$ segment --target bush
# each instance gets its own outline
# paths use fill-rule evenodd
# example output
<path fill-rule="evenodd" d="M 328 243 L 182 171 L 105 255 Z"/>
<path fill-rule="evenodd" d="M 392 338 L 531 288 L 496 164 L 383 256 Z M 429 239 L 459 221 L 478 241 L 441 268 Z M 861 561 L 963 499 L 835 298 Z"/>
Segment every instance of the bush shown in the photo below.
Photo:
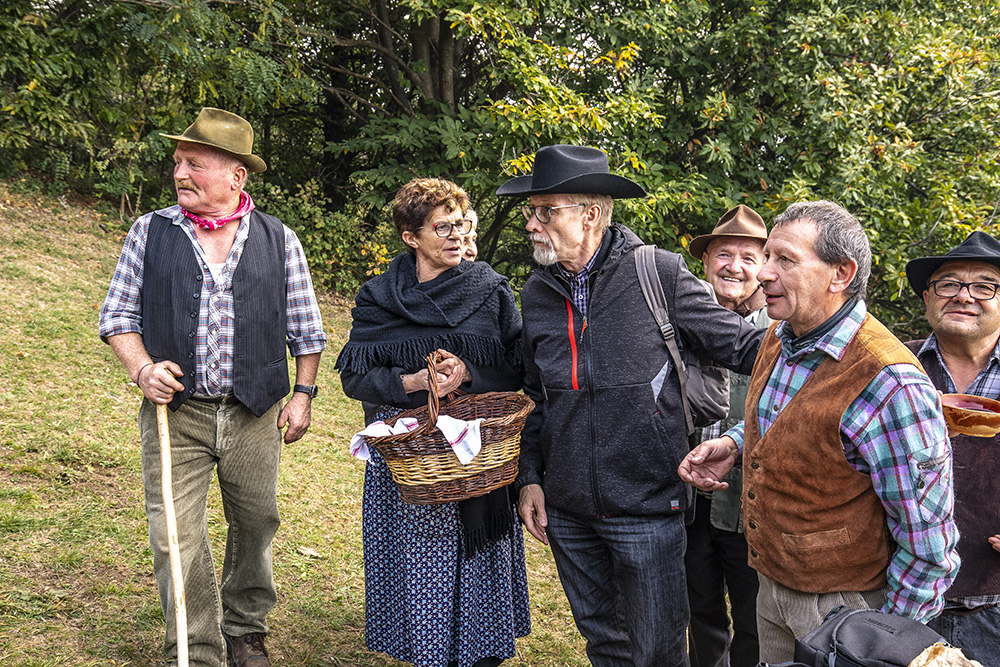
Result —
<path fill-rule="evenodd" d="M 313 179 L 297 186 L 294 194 L 276 184 L 264 184 L 259 191 L 252 192 L 256 203 L 264 212 L 278 217 L 298 235 L 310 264 L 313 280 L 318 288 L 352 298 L 365 281 L 383 271 L 391 259 L 387 243 L 392 236 L 388 226 L 383 225 L 372 232 L 359 225 L 360 216 L 350 211 L 332 211 L 332 203 L 325 196 L 318 181 Z"/>

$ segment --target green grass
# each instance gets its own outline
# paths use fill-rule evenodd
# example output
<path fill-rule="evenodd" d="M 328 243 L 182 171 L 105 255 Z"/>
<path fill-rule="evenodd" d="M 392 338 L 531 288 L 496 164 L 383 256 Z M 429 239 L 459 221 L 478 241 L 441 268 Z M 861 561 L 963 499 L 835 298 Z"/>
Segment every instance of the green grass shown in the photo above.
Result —
<path fill-rule="evenodd" d="M 164 665 L 161 650 L 163 621 L 154 582 L 144 514 L 136 412 L 141 395 L 96 333 L 97 317 L 123 238 L 119 221 L 86 202 L 61 203 L 22 184 L 0 182 L 0 378 L 0 663 L 6 667 Z M 290 666 L 384 666 L 398 663 L 364 649 L 364 589 L 360 526 L 363 465 L 345 453 L 348 439 L 361 425 L 360 406 L 343 396 L 332 364 L 351 327 L 348 304 L 324 294 L 320 301 L 330 342 L 318 380 L 324 391 L 314 404 L 313 426 L 305 438 L 284 448 L 278 495 L 283 522 L 274 545 L 279 602 L 271 615 L 269 644 L 275 664 Z M 583 665 L 587 662 L 547 549 L 528 538 L 527 546 L 533 634 L 518 642 L 519 655 L 510 666 Z M 217 559 L 223 554 L 225 523 L 215 490 L 210 501 L 210 530 Z"/>

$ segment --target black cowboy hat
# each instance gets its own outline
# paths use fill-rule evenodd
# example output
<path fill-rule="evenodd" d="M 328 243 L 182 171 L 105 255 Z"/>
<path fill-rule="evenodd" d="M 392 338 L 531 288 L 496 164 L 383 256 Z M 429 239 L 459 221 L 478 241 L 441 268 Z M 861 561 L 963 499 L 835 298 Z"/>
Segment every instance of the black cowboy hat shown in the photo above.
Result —
<path fill-rule="evenodd" d="M 630 180 L 610 173 L 607 153 L 595 148 L 571 145 L 553 145 L 541 148 L 536 152 L 532 174 L 512 178 L 499 187 L 495 193 L 499 196 L 525 196 L 548 194 L 588 194 L 605 195 L 620 199 L 645 197 L 646 193 L 642 187 Z"/>
<path fill-rule="evenodd" d="M 976 230 L 968 236 L 962 243 L 942 256 L 933 256 L 917 258 L 908 262 L 905 269 L 908 281 L 911 287 L 918 295 L 922 296 L 932 275 L 945 263 L 953 261 L 974 261 L 988 263 L 1000 268 L 1000 242 L 990 235 Z"/>

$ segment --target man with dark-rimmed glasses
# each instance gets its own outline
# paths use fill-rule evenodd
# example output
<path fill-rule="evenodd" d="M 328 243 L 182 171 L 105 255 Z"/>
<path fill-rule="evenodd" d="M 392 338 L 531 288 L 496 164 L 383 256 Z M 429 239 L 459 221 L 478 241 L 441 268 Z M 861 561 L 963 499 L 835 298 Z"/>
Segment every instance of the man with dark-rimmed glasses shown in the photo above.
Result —
<path fill-rule="evenodd" d="M 996 399 L 1000 396 L 1000 303 L 996 293 L 1000 284 L 1000 242 L 984 232 L 973 232 L 965 241 L 942 256 L 917 258 L 907 263 L 906 272 L 911 288 L 924 299 L 932 333 L 927 339 L 908 342 L 937 389 L 944 393 L 962 393 Z M 962 648 L 966 656 L 988 665 L 1000 655 L 1000 516 L 1000 489 L 995 472 L 1000 465 L 1000 437 L 976 437 L 953 433 L 951 438 L 954 461 L 955 518 L 960 533 L 958 551 L 963 565 L 946 596 L 943 614 L 927 623 L 954 645 Z"/>
<path fill-rule="evenodd" d="M 537 403 L 523 430 L 518 481 L 520 514 L 530 534 L 551 547 L 559 575 L 592 664 L 602 666 L 684 667 L 688 664 L 685 636 L 689 613 L 683 563 L 687 536 L 683 522 L 689 494 L 676 471 L 676 463 L 690 447 L 677 372 L 640 288 L 634 254 L 642 242 L 626 227 L 611 222 L 613 199 L 646 196 L 639 184 L 610 173 L 607 154 L 595 148 L 561 145 L 544 147 L 536 153 L 532 174 L 512 179 L 497 190 L 499 196 L 523 196 L 529 200 L 522 210 L 539 265 L 522 289 L 524 390 Z M 690 273 L 681 255 L 656 249 L 655 263 L 681 347 L 689 346 L 739 373 L 749 373 L 763 333 L 714 301 L 709 288 Z"/>

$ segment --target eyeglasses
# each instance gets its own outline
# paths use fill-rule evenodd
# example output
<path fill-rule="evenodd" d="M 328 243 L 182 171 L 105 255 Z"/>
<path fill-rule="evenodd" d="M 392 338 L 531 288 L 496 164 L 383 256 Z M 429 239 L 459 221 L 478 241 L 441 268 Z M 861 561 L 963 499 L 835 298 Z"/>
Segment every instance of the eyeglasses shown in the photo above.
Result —
<path fill-rule="evenodd" d="M 533 215 L 541 224 L 548 224 L 551 218 L 551 212 L 556 210 L 575 207 L 585 207 L 586 204 L 579 203 L 549 207 L 543 206 L 535 206 L 523 205 L 521 209 L 523 215 L 527 221 L 530 221 Z"/>
<path fill-rule="evenodd" d="M 437 222 L 432 224 L 432 228 L 438 237 L 445 238 L 451 235 L 453 228 L 461 235 L 468 234 L 472 228 L 472 223 L 471 219 L 466 218 L 453 222 Z"/>
<path fill-rule="evenodd" d="M 929 283 L 936 295 L 943 298 L 952 298 L 956 296 L 961 292 L 962 288 L 967 288 L 970 296 L 976 300 L 989 300 L 995 297 L 1000 285 L 989 282 L 973 282 L 969 283 L 951 280 L 934 280 Z"/>

